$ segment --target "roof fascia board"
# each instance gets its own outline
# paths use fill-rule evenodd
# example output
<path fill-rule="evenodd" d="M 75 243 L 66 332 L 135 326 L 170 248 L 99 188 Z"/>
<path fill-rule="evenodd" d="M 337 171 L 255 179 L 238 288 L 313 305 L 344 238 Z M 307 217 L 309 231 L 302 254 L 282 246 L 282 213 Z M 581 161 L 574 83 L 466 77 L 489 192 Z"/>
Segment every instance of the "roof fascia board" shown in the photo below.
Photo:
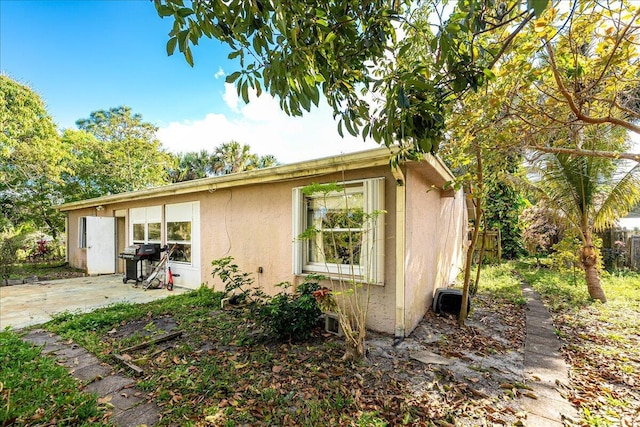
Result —
<path fill-rule="evenodd" d="M 116 194 L 59 205 L 56 210 L 63 212 L 109 204 L 142 200 L 161 197 L 195 193 L 249 185 L 277 182 L 348 170 L 353 170 L 378 166 L 389 165 L 390 155 L 398 151 L 397 147 L 393 146 L 330 157 L 226 175 L 182 182 L 163 186 L 123 193 Z M 417 164 L 426 163 L 438 178 L 434 185 L 441 187 L 448 181 L 453 179 L 453 175 L 439 158 L 428 154 L 419 162 L 408 162 Z"/>
<path fill-rule="evenodd" d="M 269 183 L 341 171 L 386 165 L 389 164 L 390 154 L 395 151 L 385 147 L 378 149 L 290 164 L 232 174 L 194 180 L 130 192 L 116 194 L 59 205 L 55 208 L 60 211 L 68 211 L 127 201 L 133 201 L 159 197 L 179 195 L 254 184 Z"/>

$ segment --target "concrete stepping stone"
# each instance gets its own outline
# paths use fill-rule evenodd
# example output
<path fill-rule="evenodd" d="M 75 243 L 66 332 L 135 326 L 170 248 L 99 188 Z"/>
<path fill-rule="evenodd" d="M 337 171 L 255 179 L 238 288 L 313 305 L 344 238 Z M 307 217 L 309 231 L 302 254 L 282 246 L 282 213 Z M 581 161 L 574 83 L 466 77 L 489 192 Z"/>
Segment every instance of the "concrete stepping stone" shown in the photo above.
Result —
<path fill-rule="evenodd" d="M 578 419 L 577 411 L 558 391 L 559 384 L 567 384 L 569 380 L 568 373 L 569 368 L 560 353 L 561 343 L 556 335 L 552 317 L 542 302 L 539 295 L 531 287 L 522 284 L 523 295 L 527 298 L 526 331 L 524 350 L 524 372 L 527 383 L 533 390 L 536 399 L 525 396 L 521 398 L 522 407 L 528 413 L 525 425 L 540 427 L 563 427 L 563 418 Z"/>
<path fill-rule="evenodd" d="M 85 384 L 83 391 L 90 393 L 95 393 L 105 402 L 112 406 L 112 422 L 118 427 L 136 427 L 141 425 L 154 426 L 160 421 L 160 410 L 154 403 L 145 401 L 142 397 L 142 393 L 134 387 L 135 381 L 125 376 L 115 373 L 112 367 L 102 362 L 95 356 L 73 342 L 65 341 L 60 337 L 43 329 L 35 329 L 30 331 L 23 337 L 24 341 L 43 347 L 43 354 L 56 358 L 59 363 L 69 369 L 72 376 Z"/>

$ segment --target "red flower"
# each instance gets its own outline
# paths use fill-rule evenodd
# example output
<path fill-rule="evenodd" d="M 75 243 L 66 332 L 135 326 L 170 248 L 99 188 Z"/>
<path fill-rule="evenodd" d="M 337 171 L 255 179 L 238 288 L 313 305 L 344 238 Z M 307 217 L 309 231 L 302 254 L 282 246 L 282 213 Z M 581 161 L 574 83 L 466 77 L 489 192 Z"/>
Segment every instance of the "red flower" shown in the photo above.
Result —
<path fill-rule="evenodd" d="M 324 287 L 320 289 L 313 292 L 312 294 L 316 299 L 319 303 L 321 301 L 331 294 L 332 290 L 326 287 Z"/>

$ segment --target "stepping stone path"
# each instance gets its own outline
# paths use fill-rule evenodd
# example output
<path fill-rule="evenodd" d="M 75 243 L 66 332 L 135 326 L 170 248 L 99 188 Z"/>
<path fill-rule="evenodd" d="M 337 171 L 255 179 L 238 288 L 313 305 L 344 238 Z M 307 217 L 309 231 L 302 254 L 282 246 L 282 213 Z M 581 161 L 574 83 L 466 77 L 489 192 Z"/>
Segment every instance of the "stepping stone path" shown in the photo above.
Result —
<path fill-rule="evenodd" d="M 527 425 L 539 427 L 563 427 L 565 419 L 573 422 L 579 418 L 576 410 L 558 391 L 569 384 L 568 367 L 560 352 L 560 341 L 556 335 L 550 314 L 540 300 L 540 296 L 529 286 L 523 283 L 522 290 L 523 294 L 527 300 L 526 331 L 524 350 L 524 374 L 527 385 L 531 386 L 538 399 L 531 399 L 525 396 L 521 401 L 522 407 L 528 412 Z"/>
<path fill-rule="evenodd" d="M 142 425 L 151 426 L 155 425 L 160 420 L 159 409 L 155 404 L 142 399 L 143 393 L 134 387 L 134 380 L 113 371 L 112 367 L 99 361 L 96 357 L 81 347 L 43 329 L 36 329 L 29 332 L 23 339 L 28 342 L 38 346 L 44 346 L 43 354 L 55 357 L 59 363 L 68 368 L 72 376 L 85 384 L 84 391 L 97 394 L 104 401 L 113 406 L 111 420 L 116 426 L 127 427 L 133 427 Z"/>

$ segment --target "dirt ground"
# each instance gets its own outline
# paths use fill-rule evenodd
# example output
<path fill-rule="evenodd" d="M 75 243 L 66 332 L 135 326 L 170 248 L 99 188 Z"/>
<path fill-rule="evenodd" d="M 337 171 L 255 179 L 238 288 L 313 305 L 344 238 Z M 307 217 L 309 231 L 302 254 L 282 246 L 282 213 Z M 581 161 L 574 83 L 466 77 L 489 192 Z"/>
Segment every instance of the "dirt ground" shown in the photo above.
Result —
<path fill-rule="evenodd" d="M 363 394 L 388 396 L 396 390 L 410 390 L 409 404 L 422 408 L 424 419 L 444 419 L 450 416 L 454 407 L 456 424 L 474 426 L 486 424 L 519 425 L 526 416 L 518 401 L 528 392 L 523 382 L 523 341 L 525 336 L 524 307 L 517 305 L 503 305 L 496 307 L 497 302 L 486 296 L 478 296 L 473 301 L 473 309 L 466 328 L 457 327 L 455 317 L 448 315 L 442 316 L 429 312 L 410 336 L 400 342 L 395 342 L 392 336 L 370 332 L 368 339 L 367 370 L 382 379 L 369 384 L 369 388 L 362 389 Z M 122 342 L 135 336 L 144 338 L 152 336 L 160 331 L 167 333 L 180 328 L 171 315 L 127 323 L 108 333 L 110 339 Z M 228 351 L 205 342 L 200 351 L 217 350 Z M 329 340 L 342 341 L 336 337 L 324 337 Z M 403 402 L 408 398 L 402 395 Z"/>
<path fill-rule="evenodd" d="M 478 425 L 479 419 L 490 423 L 514 425 L 525 417 L 517 399 L 529 393 L 523 379 L 523 346 L 526 332 L 524 306 L 512 305 L 503 305 L 496 311 L 497 302 L 486 296 L 478 296 L 473 300 L 474 306 L 465 328 L 458 328 L 454 315 L 437 315 L 430 311 L 416 329 L 405 340 L 390 348 L 389 337 L 373 334 L 369 336 L 369 360 L 373 367 L 384 370 L 400 381 L 407 381 L 416 396 L 423 400 L 421 404 L 433 410 L 436 418 L 443 409 L 442 402 L 452 406 L 466 406 L 466 416 L 455 417 L 460 425 Z"/>

